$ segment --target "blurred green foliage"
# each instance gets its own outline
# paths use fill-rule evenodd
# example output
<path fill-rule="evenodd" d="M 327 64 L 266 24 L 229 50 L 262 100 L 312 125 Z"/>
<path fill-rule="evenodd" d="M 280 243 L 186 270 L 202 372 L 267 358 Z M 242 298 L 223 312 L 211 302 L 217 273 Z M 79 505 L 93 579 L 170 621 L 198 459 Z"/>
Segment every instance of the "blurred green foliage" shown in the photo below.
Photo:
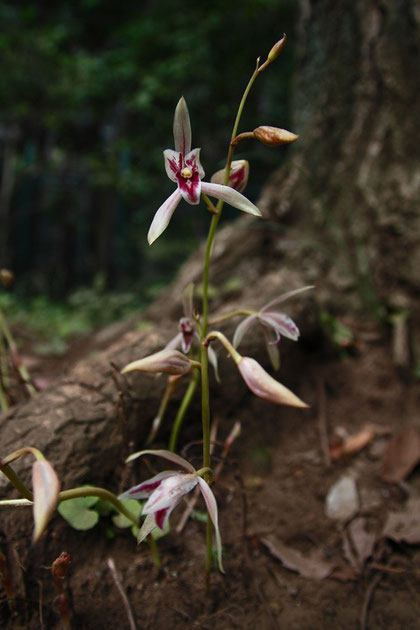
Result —
<path fill-rule="evenodd" d="M 57 301 L 45 295 L 33 296 L 22 298 L 4 290 L 0 290 L 0 309 L 16 329 L 18 345 L 20 340 L 19 329 L 23 328 L 30 336 L 40 339 L 34 349 L 39 354 L 62 354 L 66 352 L 68 342 L 76 335 L 84 334 L 138 311 L 150 300 L 147 293 L 141 296 L 133 292 L 111 291 L 104 288 L 98 279 L 92 287 L 79 288 L 68 295 L 65 299 Z"/>
<path fill-rule="evenodd" d="M 107 287 L 123 286 L 133 281 L 160 282 L 169 278 L 207 230 L 208 215 L 182 203 L 170 230 L 149 250 L 144 238 L 154 213 L 173 188 L 163 169 L 162 150 L 172 146 L 172 122 L 174 108 L 181 94 L 185 95 L 191 114 L 194 146 L 203 146 L 202 160 L 208 176 L 223 165 L 237 104 L 258 55 L 264 57 L 285 30 L 291 35 L 297 3 L 292 0 L 245 0 L 239 5 L 219 0 L 198 3 L 186 0 L 179 6 L 167 0 L 154 1 L 77 0 L 71 3 L 61 0 L 51 4 L 5 0 L 0 3 L 0 55 L 3 63 L 0 78 L 0 160 L 3 173 L 0 212 L 0 266 L 11 267 L 16 272 L 19 290 L 26 294 L 42 292 L 61 297 L 81 284 L 91 284 L 94 277 L 101 273 Z M 261 76 L 245 114 L 241 130 L 252 129 L 261 123 L 288 127 L 288 103 L 293 51 L 291 38 L 278 62 Z M 251 163 L 251 181 L 247 193 L 254 200 L 263 181 L 279 163 L 285 151 L 275 151 L 250 143 L 242 147 Z"/>

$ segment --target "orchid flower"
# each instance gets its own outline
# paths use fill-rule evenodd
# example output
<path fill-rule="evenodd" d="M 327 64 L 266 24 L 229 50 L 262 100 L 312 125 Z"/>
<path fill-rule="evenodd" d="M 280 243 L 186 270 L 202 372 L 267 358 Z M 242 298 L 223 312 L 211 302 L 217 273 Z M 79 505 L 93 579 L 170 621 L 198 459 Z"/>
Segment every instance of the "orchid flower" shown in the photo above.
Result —
<path fill-rule="evenodd" d="M 198 204 L 202 193 L 226 202 L 240 210 L 256 216 L 261 216 L 261 213 L 256 206 L 240 193 L 232 188 L 220 184 L 201 181 L 205 174 L 200 162 L 200 148 L 191 150 L 191 131 L 190 118 L 185 100 L 183 96 L 178 103 L 175 112 L 173 128 L 175 146 L 175 150 L 168 149 L 164 151 L 165 169 L 170 180 L 177 184 L 177 188 L 156 212 L 149 230 L 147 239 L 150 245 L 161 235 L 168 225 L 174 211 L 182 198 L 190 204 L 194 205 Z"/>
<path fill-rule="evenodd" d="M 190 283 L 183 292 L 183 308 L 184 316 L 179 319 L 179 333 L 166 345 L 166 349 L 174 349 L 181 348 L 183 353 L 188 354 L 193 343 L 200 346 L 201 342 L 193 316 L 193 298 L 194 284 Z M 208 347 L 208 355 L 209 361 L 213 368 L 215 373 L 216 380 L 220 382 L 218 371 L 218 365 L 217 356 L 213 348 Z"/>
<path fill-rule="evenodd" d="M 242 159 L 232 161 L 227 185 L 241 193 L 244 190 L 247 184 L 249 175 L 249 164 L 247 160 Z M 225 180 L 226 168 L 225 168 L 218 171 L 212 175 L 211 180 L 212 183 L 223 184 Z"/>
<path fill-rule="evenodd" d="M 157 527 L 164 530 L 171 512 L 185 495 L 198 485 L 205 501 L 210 518 L 214 526 L 218 561 L 220 571 L 224 572 L 222 561 L 222 547 L 220 533 L 218 525 L 218 512 L 216 500 L 210 487 L 189 462 L 175 453 L 165 450 L 143 450 L 131 455 L 126 462 L 132 461 L 138 457 L 145 455 L 156 455 L 172 462 L 188 472 L 164 471 L 124 492 L 119 499 L 148 499 L 143 508 L 142 513 L 147 515 L 140 530 L 138 537 L 139 544 Z"/>
<path fill-rule="evenodd" d="M 255 322 L 259 323 L 262 327 L 264 334 L 266 346 L 273 368 L 277 370 L 280 365 L 280 359 L 278 345 L 282 336 L 294 341 L 298 340 L 300 333 L 298 328 L 293 320 L 287 314 L 272 309 L 276 306 L 293 296 L 314 287 L 307 286 L 286 293 L 276 298 L 264 306 L 260 311 L 252 313 L 241 322 L 236 329 L 233 340 L 233 346 L 237 348 L 248 330 Z"/>

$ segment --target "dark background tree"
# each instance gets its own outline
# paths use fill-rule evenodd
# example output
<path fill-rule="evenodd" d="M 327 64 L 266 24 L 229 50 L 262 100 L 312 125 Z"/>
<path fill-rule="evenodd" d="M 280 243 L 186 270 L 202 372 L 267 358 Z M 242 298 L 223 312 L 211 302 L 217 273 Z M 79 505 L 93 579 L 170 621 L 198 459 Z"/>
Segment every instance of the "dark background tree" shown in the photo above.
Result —
<path fill-rule="evenodd" d="M 64 296 L 80 284 L 89 285 L 99 276 L 106 286 L 116 288 L 136 281 L 144 292 L 144 276 L 150 284 L 172 276 L 179 263 L 193 250 L 207 228 L 207 214 L 196 212 L 194 222 L 185 204 L 178 210 L 178 220 L 166 241 L 149 250 L 144 237 L 153 215 L 172 187 L 164 175 L 162 151 L 172 145 L 172 123 L 174 108 L 181 94 L 186 97 L 191 113 L 195 146 L 204 146 L 203 161 L 208 177 L 223 164 L 238 101 L 257 54 L 265 55 L 274 41 L 293 27 L 294 1 L 250 0 L 241 3 L 240 11 L 222 1 L 197 3 L 188 0 L 178 12 L 172 2 L 126 2 L 122 5 L 112 0 L 80 0 L 71 3 L 59 2 L 48 8 L 41 3 L 2 2 L 0 7 L 2 71 L 0 79 L 0 158 L 2 169 L 0 204 L 0 266 L 11 266 L 17 275 L 17 291 Z M 263 118 L 266 123 L 287 125 L 289 89 L 293 44 L 293 38 L 276 73 L 266 73 L 250 102 L 244 124 Z M 252 150 L 253 170 L 248 193 L 255 199 L 265 176 L 277 166 L 281 157 L 255 146 Z"/>

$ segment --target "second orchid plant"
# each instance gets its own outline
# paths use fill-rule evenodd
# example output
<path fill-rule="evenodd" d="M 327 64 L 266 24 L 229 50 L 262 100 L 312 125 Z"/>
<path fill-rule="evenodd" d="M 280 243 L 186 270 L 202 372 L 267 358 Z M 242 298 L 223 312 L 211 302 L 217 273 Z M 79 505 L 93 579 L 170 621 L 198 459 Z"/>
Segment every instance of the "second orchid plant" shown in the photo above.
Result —
<path fill-rule="evenodd" d="M 58 503 L 82 496 L 98 496 L 108 501 L 135 525 L 139 519 L 127 508 L 126 499 L 146 500 L 142 509 L 143 522 L 138 535 L 138 542 L 148 540 L 156 562 L 160 563 L 153 532 L 157 530 L 164 530 L 172 511 L 187 493 L 198 487 L 208 512 L 206 542 L 206 573 L 210 574 L 214 534 L 219 570 L 223 572 L 221 535 L 219 529 L 217 503 L 211 487 L 216 479 L 211 464 L 211 425 L 209 379 L 209 362 L 213 366 L 218 380 L 217 357 L 213 345 L 218 342 L 222 344 L 236 365 L 240 374 L 253 394 L 275 404 L 306 408 L 306 404 L 291 391 L 268 374 L 255 359 L 241 355 L 237 349 L 248 329 L 256 323 L 262 327 L 269 356 L 275 370 L 279 367 L 278 344 L 282 336 L 297 341 L 300 333 L 295 323 L 277 308 L 283 301 L 309 288 L 305 287 L 284 294 L 255 312 L 243 308 L 213 320 L 213 324 L 235 317 L 244 317 L 237 327 L 232 342 L 219 330 L 209 330 L 209 277 L 211 253 L 224 202 L 255 217 L 262 217 L 259 209 L 242 194 L 248 180 L 249 166 L 246 160 L 233 160 L 235 148 L 242 139 L 252 138 L 272 146 L 294 142 L 298 136 L 283 129 L 267 126 L 259 126 L 251 132 L 238 133 L 239 123 L 248 94 L 256 79 L 277 57 L 287 41 L 285 35 L 271 50 L 265 62 L 261 64 L 259 59 L 242 97 L 233 128 L 225 168 L 213 175 L 210 182 L 203 181 L 204 171 L 200 161 L 200 148 L 193 148 L 190 119 L 185 99 L 181 98 L 176 106 L 173 127 L 175 149 L 164 150 L 165 172 L 177 188 L 155 213 L 147 238 L 151 245 L 167 228 L 175 210 L 182 199 L 194 206 L 203 200 L 211 218 L 203 264 L 201 312 L 193 310 L 193 285 L 187 287 L 184 294 L 184 314 L 179 323 L 179 333 L 165 348 L 154 354 L 134 361 L 122 369 L 123 375 L 135 371 L 169 374 L 168 386 L 147 442 L 147 446 L 154 440 L 170 395 L 179 379 L 186 375 L 191 378 L 174 421 L 168 450 L 145 449 L 131 455 L 127 461 L 146 456 L 158 456 L 168 461 L 180 470 L 165 470 L 129 489 L 118 498 L 107 490 L 89 486 L 62 491 L 55 471 L 40 451 L 32 447 L 25 447 L 0 460 L 0 469 L 24 498 L 0 502 L 6 504 L 25 502 L 33 504 L 35 526 L 34 541 L 42 534 Z M 198 471 L 186 460 L 175 453 L 181 426 L 188 407 L 200 382 L 202 414 L 202 466 Z M 35 457 L 32 479 L 33 493 L 28 489 L 9 464 L 28 453 Z M 225 444 L 226 451 L 234 436 L 236 429 Z M 218 200 L 216 206 L 210 198 Z"/>

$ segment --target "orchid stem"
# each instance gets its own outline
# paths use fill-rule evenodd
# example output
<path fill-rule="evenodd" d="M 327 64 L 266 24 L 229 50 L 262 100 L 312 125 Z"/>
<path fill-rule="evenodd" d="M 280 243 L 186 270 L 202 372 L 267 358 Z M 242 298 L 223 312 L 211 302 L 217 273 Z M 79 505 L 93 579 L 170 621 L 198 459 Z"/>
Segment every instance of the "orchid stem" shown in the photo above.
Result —
<path fill-rule="evenodd" d="M 33 501 L 33 494 L 26 486 L 12 468 L 7 464 L 1 467 L 1 472 L 4 474 L 23 497 L 30 501 Z"/>
<path fill-rule="evenodd" d="M 193 376 L 185 393 L 180 406 L 174 421 L 170 438 L 169 445 L 169 450 L 174 453 L 176 449 L 178 436 L 186 413 L 196 390 L 199 378 L 199 372 L 195 369 Z"/>
<path fill-rule="evenodd" d="M 146 539 L 147 542 L 149 546 L 153 559 L 155 566 L 158 568 L 159 572 L 162 568 L 162 565 L 158 548 L 157 544 L 155 540 L 152 535 L 153 534 L 149 534 Z"/>
<path fill-rule="evenodd" d="M 208 367 L 208 348 L 202 345 L 201 358 L 202 409 L 203 449 L 203 467 L 210 467 L 210 407 L 209 390 Z M 213 215 L 210 226 L 206 245 L 203 269 L 203 278 L 202 319 L 202 342 L 207 333 L 208 321 L 208 292 L 210 261 L 213 246 L 216 232 L 223 208 L 223 201 L 219 201 L 216 208 L 218 213 Z M 224 185 L 228 184 L 232 161 L 235 149 L 235 146 L 231 143 L 236 138 L 239 124 L 247 97 L 258 74 L 259 61 L 257 61 L 256 68 L 251 77 L 246 87 L 239 105 L 233 128 L 227 156 Z M 206 561 L 206 576 L 207 588 L 209 584 L 209 576 L 211 568 L 212 550 L 212 523 L 208 517 L 206 540 L 207 544 Z"/>

